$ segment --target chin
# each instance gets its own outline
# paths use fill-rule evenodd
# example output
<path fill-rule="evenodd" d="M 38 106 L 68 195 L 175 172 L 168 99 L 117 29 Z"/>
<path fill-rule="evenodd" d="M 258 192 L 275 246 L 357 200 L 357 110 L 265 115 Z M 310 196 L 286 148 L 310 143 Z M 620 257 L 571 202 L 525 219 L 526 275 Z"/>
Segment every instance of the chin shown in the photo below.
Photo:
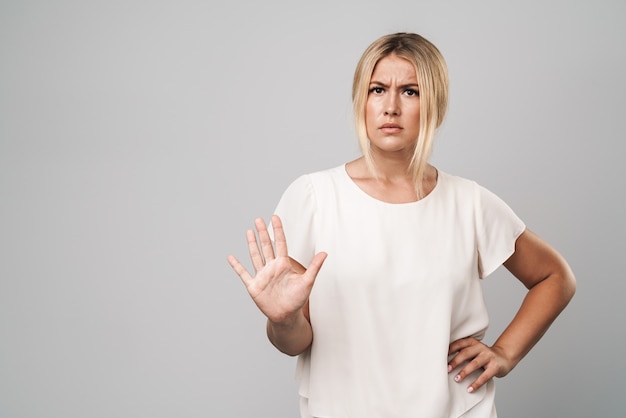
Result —
<path fill-rule="evenodd" d="M 405 141 L 383 141 L 381 142 L 371 142 L 371 146 L 372 150 L 376 149 L 382 152 L 404 152 L 412 154 L 415 147 L 415 142 L 409 143 Z"/>

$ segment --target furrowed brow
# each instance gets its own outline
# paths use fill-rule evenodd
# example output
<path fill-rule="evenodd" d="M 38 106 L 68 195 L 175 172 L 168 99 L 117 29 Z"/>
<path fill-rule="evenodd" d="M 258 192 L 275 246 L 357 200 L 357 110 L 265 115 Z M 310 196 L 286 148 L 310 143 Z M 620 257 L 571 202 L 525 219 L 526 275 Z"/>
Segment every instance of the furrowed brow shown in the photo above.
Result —
<path fill-rule="evenodd" d="M 370 86 L 373 85 L 374 85 L 387 88 L 390 86 L 382 82 L 374 80 L 371 81 L 370 82 Z"/>
<path fill-rule="evenodd" d="M 370 86 L 378 86 L 386 88 L 387 88 L 391 87 L 389 85 L 383 82 L 375 80 L 371 80 L 370 82 Z M 407 89 L 407 88 L 419 90 L 419 85 L 415 83 L 409 83 L 399 86 L 400 89 Z"/>

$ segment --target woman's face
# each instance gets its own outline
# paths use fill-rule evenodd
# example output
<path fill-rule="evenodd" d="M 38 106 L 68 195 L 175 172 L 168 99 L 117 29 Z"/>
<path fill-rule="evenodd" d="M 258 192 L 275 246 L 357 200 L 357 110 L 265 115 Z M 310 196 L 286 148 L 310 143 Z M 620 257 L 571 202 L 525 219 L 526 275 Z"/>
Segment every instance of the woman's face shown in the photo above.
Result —
<path fill-rule="evenodd" d="M 420 120 L 420 104 L 418 80 L 413 65 L 407 60 L 392 54 L 381 59 L 376 65 L 372 74 L 366 106 L 365 123 L 372 153 L 397 154 L 406 153 L 408 157 L 412 156 L 419 132 Z"/>

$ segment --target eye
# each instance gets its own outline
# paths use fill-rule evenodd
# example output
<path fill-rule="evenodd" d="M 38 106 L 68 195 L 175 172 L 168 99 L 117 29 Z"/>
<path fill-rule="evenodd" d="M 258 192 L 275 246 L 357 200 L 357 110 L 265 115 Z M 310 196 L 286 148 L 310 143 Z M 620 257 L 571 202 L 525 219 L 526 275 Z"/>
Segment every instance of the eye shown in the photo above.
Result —
<path fill-rule="evenodd" d="M 414 89 L 407 89 L 403 92 L 408 96 L 414 96 L 419 97 L 419 91 Z"/>
<path fill-rule="evenodd" d="M 371 93 L 378 94 L 382 94 L 384 92 L 384 88 L 382 87 L 373 87 L 368 91 Z"/>

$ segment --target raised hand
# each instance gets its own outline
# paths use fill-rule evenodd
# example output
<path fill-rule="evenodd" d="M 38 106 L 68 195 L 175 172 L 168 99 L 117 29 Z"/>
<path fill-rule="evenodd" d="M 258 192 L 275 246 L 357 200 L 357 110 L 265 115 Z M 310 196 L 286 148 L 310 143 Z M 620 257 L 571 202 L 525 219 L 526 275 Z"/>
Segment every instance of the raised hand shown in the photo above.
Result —
<path fill-rule="evenodd" d="M 261 219 L 255 219 L 255 225 L 258 235 L 258 242 L 254 230 L 247 230 L 247 239 L 249 252 L 255 272 L 254 278 L 246 269 L 233 255 L 228 256 L 228 262 L 241 279 L 254 302 L 272 324 L 287 324 L 295 320 L 308 300 L 316 277 L 327 255 L 327 253 L 317 253 L 306 270 L 289 258 L 286 240 L 281 221 L 278 216 L 274 215 L 271 220 L 274 233 L 275 243 L 275 252 L 265 222 Z"/>

